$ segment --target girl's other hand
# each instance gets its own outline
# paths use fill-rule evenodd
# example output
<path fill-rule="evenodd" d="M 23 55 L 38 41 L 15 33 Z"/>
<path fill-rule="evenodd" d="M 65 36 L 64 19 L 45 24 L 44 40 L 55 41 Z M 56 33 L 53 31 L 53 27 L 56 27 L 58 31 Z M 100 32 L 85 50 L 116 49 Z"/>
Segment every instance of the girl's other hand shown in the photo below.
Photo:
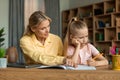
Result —
<path fill-rule="evenodd" d="M 93 59 L 89 59 L 88 61 L 87 59 L 87 64 L 90 66 L 96 66 L 96 61 Z"/>

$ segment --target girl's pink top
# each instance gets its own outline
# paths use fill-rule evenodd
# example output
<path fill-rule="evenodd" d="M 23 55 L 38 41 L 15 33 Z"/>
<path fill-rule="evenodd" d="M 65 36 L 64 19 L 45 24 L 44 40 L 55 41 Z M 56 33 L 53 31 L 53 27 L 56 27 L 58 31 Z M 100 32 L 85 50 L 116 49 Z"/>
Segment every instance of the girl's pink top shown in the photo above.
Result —
<path fill-rule="evenodd" d="M 79 51 L 78 63 L 80 64 L 87 65 L 87 60 L 92 58 L 92 56 L 95 56 L 99 54 L 99 51 L 91 44 L 89 43 L 81 49 Z M 70 46 L 68 47 L 68 51 L 67 55 L 69 56 L 73 55 L 75 49 L 74 46 Z"/>

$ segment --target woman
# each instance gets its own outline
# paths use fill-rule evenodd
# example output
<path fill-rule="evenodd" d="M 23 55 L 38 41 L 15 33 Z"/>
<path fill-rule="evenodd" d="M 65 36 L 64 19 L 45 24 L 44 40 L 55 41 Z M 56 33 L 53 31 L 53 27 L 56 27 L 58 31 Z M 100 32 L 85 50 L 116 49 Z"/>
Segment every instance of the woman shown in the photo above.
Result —
<path fill-rule="evenodd" d="M 50 65 L 56 65 L 68 63 L 73 65 L 71 59 L 67 59 L 61 55 L 63 55 L 63 45 L 61 39 L 57 36 L 53 34 L 49 33 L 50 29 L 50 27 L 51 19 L 45 15 L 45 14 L 40 11 L 37 11 L 35 12 L 31 15 L 29 19 L 29 23 L 26 30 L 24 35 L 20 40 L 20 47 L 21 47 L 24 54 L 25 60 L 27 64 L 37 64 L 41 63 L 39 64 Z"/>

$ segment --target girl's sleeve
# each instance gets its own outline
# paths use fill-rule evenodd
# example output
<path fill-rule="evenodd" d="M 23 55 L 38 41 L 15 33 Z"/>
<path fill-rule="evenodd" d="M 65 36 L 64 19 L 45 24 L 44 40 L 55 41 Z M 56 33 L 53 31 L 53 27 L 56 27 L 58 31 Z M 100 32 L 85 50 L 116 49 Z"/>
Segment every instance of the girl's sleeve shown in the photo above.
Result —
<path fill-rule="evenodd" d="M 91 52 L 93 56 L 95 56 L 100 53 L 92 44 L 88 45 L 90 46 Z"/>
<path fill-rule="evenodd" d="M 67 56 L 72 56 L 74 52 L 74 47 L 70 46 L 69 45 L 67 52 Z"/>

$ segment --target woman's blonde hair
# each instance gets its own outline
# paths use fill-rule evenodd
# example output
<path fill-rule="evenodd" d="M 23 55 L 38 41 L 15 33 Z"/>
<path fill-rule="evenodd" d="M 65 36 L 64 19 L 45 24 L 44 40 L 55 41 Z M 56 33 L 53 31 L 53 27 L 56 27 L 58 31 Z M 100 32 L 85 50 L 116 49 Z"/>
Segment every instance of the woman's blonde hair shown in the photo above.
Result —
<path fill-rule="evenodd" d="M 30 16 L 28 25 L 24 33 L 24 35 L 32 35 L 34 33 L 31 29 L 31 28 L 38 27 L 38 26 L 41 22 L 45 20 L 49 20 L 50 23 L 51 21 L 51 19 L 42 12 L 40 11 L 36 11 Z"/>
<path fill-rule="evenodd" d="M 88 28 L 87 27 L 86 23 L 80 20 L 76 17 L 75 17 L 71 18 L 71 19 L 68 24 L 67 31 L 64 41 L 64 56 L 66 56 L 68 47 L 70 44 L 70 34 L 74 35 L 78 34 L 78 30 L 81 29 L 86 28 L 84 27 Z"/>

